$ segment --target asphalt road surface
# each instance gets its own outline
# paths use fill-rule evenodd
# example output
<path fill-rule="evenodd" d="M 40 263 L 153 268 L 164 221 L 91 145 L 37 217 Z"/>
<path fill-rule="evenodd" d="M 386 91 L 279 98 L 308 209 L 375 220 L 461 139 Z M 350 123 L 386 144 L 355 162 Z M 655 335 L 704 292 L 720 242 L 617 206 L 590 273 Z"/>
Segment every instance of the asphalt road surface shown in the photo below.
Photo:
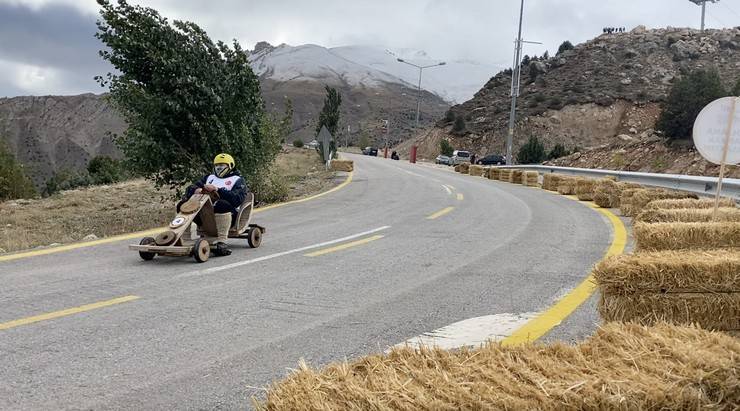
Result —
<path fill-rule="evenodd" d="M 234 254 L 198 265 L 192 258 L 158 258 L 147 263 L 126 248 L 126 241 L 0 263 L 0 324 L 62 310 L 84 307 L 56 318 L 38 318 L 36 322 L 0 328 L 0 409 L 248 409 L 250 397 L 305 359 L 312 366 L 383 350 L 413 337 L 465 319 L 503 313 L 526 313 L 544 310 L 578 284 L 601 257 L 611 241 L 611 228 L 600 214 L 569 199 L 548 192 L 380 158 L 349 156 L 357 162 L 352 182 L 342 189 L 313 200 L 256 213 L 253 221 L 269 228 L 261 248 L 251 249 L 233 240 Z M 593 323 L 575 321 L 568 326 L 577 334 L 593 328 Z"/>

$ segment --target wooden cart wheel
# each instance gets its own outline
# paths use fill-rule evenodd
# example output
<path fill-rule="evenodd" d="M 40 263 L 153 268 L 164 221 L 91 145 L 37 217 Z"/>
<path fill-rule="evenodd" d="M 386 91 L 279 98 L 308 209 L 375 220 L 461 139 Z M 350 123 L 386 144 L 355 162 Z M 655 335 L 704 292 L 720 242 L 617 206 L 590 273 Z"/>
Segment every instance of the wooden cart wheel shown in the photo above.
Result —
<path fill-rule="evenodd" d="M 248 237 L 248 243 L 251 248 L 257 248 L 261 245 L 262 237 L 262 230 L 258 227 L 254 227 L 249 230 Z"/>
<path fill-rule="evenodd" d="M 139 251 L 139 255 L 143 260 L 148 261 L 153 260 L 156 255 L 155 253 L 151 252 Z M 151 237 L 146 237 L 141 240 L 139 244 L 142 245 L 150 245 L 155 244 L 155 239 Z"/>
<path fill-rule="evenodd" d="M 180 209 L 180 213 L 185 214 L 191 214 L 199 209 L 200 205 L 200 203 L 197 199 L 193 198 L 191 198 L 186 202 L 181 205 Z"/>
<path fill-rule="evenodd" d="M 210 246 L 209 242 L 205 239 L 202 238 L 197 240 L 193 246 L 193 256 L 196 261 L 200 263 L 206 262 L 209 258 L 210 254 Z"/>
<path fill-rule="evenodd" d="M 174 241 L 177 236 L 174 231 L 166 231 L 157 235 L 155 239 L 155 243 L 160 246 L 165 246 L 169 245 Z"/>

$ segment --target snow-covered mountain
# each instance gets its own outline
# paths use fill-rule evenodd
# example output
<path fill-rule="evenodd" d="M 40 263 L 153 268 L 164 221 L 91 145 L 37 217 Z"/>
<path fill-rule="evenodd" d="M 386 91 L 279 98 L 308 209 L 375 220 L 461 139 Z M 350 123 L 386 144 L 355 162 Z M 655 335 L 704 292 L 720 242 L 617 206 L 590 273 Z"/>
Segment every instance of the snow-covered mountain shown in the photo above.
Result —
<path fill-rule="evenodd" d="M 398 57 L 419 65 L 435 64 L 439 62 L 430 59 L 424 52 L 406 49 L 391 51 L 375 46 L 348 46 L 329 48 L 311 44 L 296 46 L 282 45 L 275 47 L 262 42 L 257 44 L 250 59 L 253 70 L 261 77 L 281 82 L 295 80 L 320 82 L 330 84 L 345 84 L 351 86 L 378 87 L 385 83 L 393 83 L 415 89 L 418 82 L 419 71 L 415 68 L 397 61 Z M 464 60 L 446 61 L 446 65 L 427 69 L 423 71 L 422 88 L 441 97 L 448 102 L 459 103 L 469 99 L 500 69 L 494 66 Z"/>

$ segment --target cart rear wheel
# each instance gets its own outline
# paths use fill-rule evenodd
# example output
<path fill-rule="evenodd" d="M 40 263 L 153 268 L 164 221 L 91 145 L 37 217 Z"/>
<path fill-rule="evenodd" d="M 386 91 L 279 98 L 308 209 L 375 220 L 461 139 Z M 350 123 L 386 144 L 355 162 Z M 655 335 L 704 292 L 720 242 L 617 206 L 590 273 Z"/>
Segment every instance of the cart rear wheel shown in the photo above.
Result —
<path fill-rule="evenodd" d="M 156 255 L 155 253 L 151 252 L 139 251 L 139 255 L 143 260 L 148 261 L 153 260 Z M 142 245 L 150 245 L 155 244 L 155 239 L 151 237 L 146 237 L 141 240 L 139 244 Z"/>
<path fill-rule="evenodd" d="M 253 227 L 249 230 L 248 237 L 248 243 L 251 248 L 257 248 L 261 245 L 262 237 L 262 230 L 258 227 Z"/>
<path fill-rule="evenodd" d="M 200 263 L 206 262 L 209 258 L 210 254 L 210 246 L 209 242 L 205 239 L 202 238 L 197 240 L 193 246 L 193 256 L 196 261 Z"/>

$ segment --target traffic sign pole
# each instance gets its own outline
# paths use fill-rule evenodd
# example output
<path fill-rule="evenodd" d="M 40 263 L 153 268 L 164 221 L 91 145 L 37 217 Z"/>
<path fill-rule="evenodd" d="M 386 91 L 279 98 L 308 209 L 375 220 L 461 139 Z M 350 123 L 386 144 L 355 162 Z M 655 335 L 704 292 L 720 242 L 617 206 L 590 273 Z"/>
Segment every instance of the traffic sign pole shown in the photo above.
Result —
<path fill-rule="evenodd" d="M 727 130 L 725 136 L 719 174 L 717 192 L 715 198 L 715 202 L 713 216 L 713 220 L 716 221 L 718 212 L 720 195 L 721 192 L 723 179 L 725 171 L 727 156 L 729 150 L 730 140 L 732 135 L 732 131 L 737 105 L 737 101 L 740 100 L 740 96 L 732 99 L 732 101 L 730 110 Z"/>

